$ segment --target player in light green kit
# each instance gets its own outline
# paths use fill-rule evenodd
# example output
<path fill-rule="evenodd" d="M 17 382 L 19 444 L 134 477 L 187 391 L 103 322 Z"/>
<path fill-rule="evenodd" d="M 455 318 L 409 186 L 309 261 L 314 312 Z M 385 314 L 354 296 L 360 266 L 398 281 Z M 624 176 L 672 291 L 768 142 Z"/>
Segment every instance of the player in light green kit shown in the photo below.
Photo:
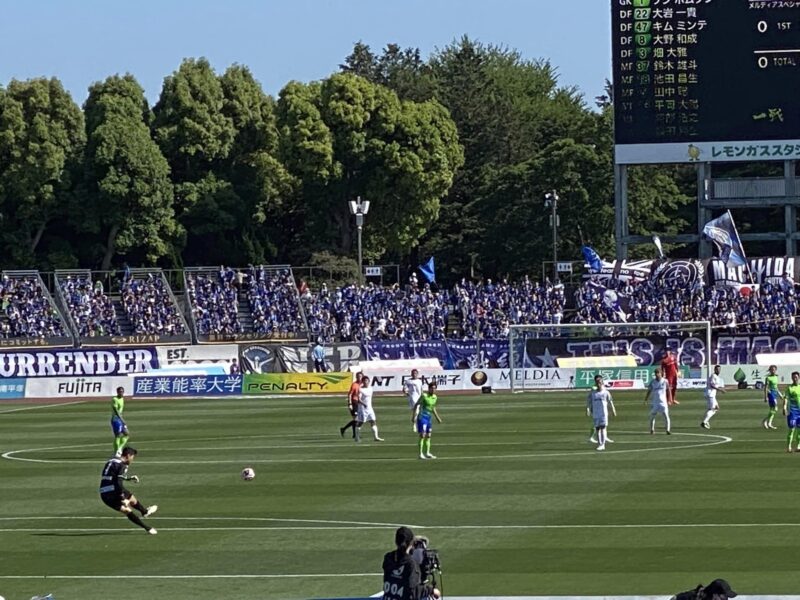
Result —
<path fill-rule="evenodd" d="M 114 450 L 115 456 L 120 457 L 122 449 L 124 448 L 129 438 L 129 432 L 122 416 L 124 409 L 124 388 L 118 387 L 116 391 L 116 396 L 112 398 L 112 410 L 111 425 L 115 437 L 114 442 Z"/>
<path fill-rule="evenodd" d="M 783 414 L 787 416 L 787 424 L 789 431 L 787 438 L 787 452 L 793 452 L 793 441 L 796 449 L 800 442 L 800 372 L 795 372 L 791 373 L 792 383 L 788 387 L 784 396 L 783 409 Z"/>
<path fill-rule="evenodd" d="M 430 440 L 432 432 L 432 417 L 435 417 L 438 423 L 443 423 L 436 409 L 438 399 L 435 393 L 437 386 L 435 382 L 431 382 L 428 386 L 428 391 L 423 393 L 415 405 L 412 417 L 412 423 L 416 422 L 417 430 L 420 436 L 419 445 L 419 459 L 434 459 L 437 457 L 430 452 Z"/>
<path fill-rule="evenodd" d="M 778 399 L 783 397 L 779 390 L 779 377 L 777 374 L 777 367 L 773 365 L 768 368 L 768 374 L 765 379 L 765 385 L 764 402 L 768 403 L 769 409 L 768 415 L 762 422 L 764 429 L 777 429 L 773 424 L 773 419 L 777 413 Z"/>

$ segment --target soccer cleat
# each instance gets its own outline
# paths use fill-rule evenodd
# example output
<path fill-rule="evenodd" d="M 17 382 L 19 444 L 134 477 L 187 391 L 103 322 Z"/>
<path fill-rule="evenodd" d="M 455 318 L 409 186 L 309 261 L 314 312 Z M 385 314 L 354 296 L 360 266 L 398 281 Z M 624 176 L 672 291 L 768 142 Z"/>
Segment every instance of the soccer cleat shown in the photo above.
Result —
<path fill-rule="evenodd" d="M 707 422 L 703 421 L 702 423 L 701 421 L 700 427 L 706 429 L 710 429 L 710 425 Z"/>
<path fill-rule="evenodd" d="M 606 443 L 614 443 L 614 440 L 610 438 L 606 437 L 605 442 Z"/>
<path fill-rule="evenodd" d="M 792 453 L 793 451 L 791 447 L 790 447 L 788 448 L 787 448 L 786 452 L 788 453 Z"/>
<path fill-rule="evenodd" d="M 155 528 L 151 527 L 150 528 L 146 530 L 148 534 L 155 535 L 157 534 L 157 530 Z"/>
<path fill-rule="evenodd" d="M 778 428 L 771 424 L 769 424 L 768 427 L 768 429 L 773 430 L 777 430 Z"/>
<path fill-rule="evenodd" d="M 148 517 L 156 513 L 158 509 L 158 505 L 151 505 L 147 510 L 144 515 L 144 517 Z"/>
<path fill-rule="evenodd" d="M 382 442 L 385 441 L 384 439 L 379 437 L 375 437 L 374 440 L 378 442 Z"/>
<path fill-rule="evenodd" d="M 424 460 L 428 458 L 424 455 L 425 454 L 420 453 L 419 458 L 420 459 Z"/>
<path fill-rule="evenodd" d="M 666 433 L 666 435 L 671 435 L 671 431 L 669 430 L 667 430 Z"/>
<path fill-rule="evenodd" d="M 437 457 L 431 453 L 429 451 L 426 456 L 426 458 L 431 459 L 436 459 Z"/>
<path fill-rule="evenodd" d="M 597 438 L 594 436 L 593 436 L 589 438 L 588 442 L 590 443 L 597 444 L 598 442 Z"/>
<path fill-rule="evenodd" d="M 342 426 L 340 429 L 340 436 L 343 437 L 344 437 L 344 432 L 345 430 Z"/>
<path fill-rule="evenodd" d="M 652 435 L 654 435 L 654 433 L 655 433 L 653 429 L 651 429 L 649 433 Z"/>
<path fill-rule="evenodd" d="M 605 450 L 605 446 L 604 445 L 600 445 L 595 449 L 598 451 L 603 451 Z"/>

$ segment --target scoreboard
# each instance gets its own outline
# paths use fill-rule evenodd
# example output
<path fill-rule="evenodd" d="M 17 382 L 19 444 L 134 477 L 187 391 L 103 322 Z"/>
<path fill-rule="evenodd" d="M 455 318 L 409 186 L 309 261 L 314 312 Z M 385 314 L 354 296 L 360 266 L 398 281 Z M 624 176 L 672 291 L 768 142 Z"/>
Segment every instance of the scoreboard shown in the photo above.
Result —
<path fill-rule="evenodd" d="M 612 0 L 612 27 L 616 162 L 620 164 L 781 160 L 800 159 L 800 0 Z"/>

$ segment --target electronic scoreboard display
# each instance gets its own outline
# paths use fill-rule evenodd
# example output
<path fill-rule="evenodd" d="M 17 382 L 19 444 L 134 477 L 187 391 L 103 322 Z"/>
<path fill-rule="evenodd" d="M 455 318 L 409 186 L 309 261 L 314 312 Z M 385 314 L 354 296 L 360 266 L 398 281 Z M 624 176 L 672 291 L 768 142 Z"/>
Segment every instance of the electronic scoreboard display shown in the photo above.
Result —
<path fill-rule="evenodd" d="M 629 164 L 661 162 L 744 161 L 800 159 L 800 0 L 612 0 L 612 28 L 616 162 Z"/>

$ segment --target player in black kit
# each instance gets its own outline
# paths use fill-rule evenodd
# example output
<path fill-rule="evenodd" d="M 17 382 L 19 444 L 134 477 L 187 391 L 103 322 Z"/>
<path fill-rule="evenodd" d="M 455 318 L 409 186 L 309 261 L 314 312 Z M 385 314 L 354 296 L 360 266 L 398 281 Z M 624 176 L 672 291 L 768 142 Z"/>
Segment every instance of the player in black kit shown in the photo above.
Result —
<path fill-rule="evenodd" d="M 134 514 L 133 509 L 137 510 L 145 517 L 152 515 L 158 510 L 157 505 L 153 505 L 148 508 L 139 502 L 133 494 L 123 486 L 122 481 L 132 481 L 138 483 L 139 479 L 136 475 L 131 476 L 127 475 L 128 466 L 132 463 L 138 452 L 134 448 L 126 447 L 121 450 L 121 456 L 112 458 L 107 462 L 103 470 L 99 489 L 101 500 L 109 507 L 125 515 L 133 523 L 144 529 L 150 534 L 157 534 L 156 529 L 145 524 L 138 515 Z"/>

